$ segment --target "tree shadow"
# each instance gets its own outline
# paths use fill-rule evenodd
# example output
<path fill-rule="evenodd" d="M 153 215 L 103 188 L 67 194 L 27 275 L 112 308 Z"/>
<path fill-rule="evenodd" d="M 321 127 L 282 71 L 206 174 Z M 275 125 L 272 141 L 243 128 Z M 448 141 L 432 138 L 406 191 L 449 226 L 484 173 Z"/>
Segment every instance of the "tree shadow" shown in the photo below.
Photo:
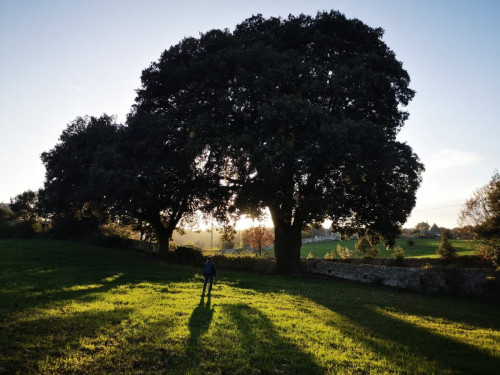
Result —
<path fill-rule="evenodd" d="M 0 339 L 0 345 L 3 349 L 0 355 L 0 362 L 7 373 L 39 373 L 44 372 L 38 367 L 41 362 L 57 361 L 80 351 L 96 356 L 101 352 L 106 352 L 106 347 L 115 343 L 112 335 L 107 335 L 104 343 L 99 336 L 110 332 L 121 324 L 124 320 L 128 319 L 133 310 L 128 308 L 122 308 L 109 311 L 89 311 L 78 313 L 72 313 L 62 316 L 51 316 L 29 320 L 12 322 L 4 329 Z M 86 348 L 83 344 L 83 338 L 91 342 L 95 342 L 98 346 L 90 345 Z"/>
<path fill-rule="evenodd" d="M 328 322 L 328 324 L 340 329 L 350 335 L 357 341 L 363 344 L 374 352 L 392 362 L 404 371 L 415 374 L 415 369 L 408 359 L 413 356 L 413 363 L 424 360 L 426 364 L 422 368 L 427 372 L 437 369 L 444 371 L 451 369 L 453 373 L 462 374 L 477 374 L 494 373 L 493 369 L 500 369 L 500 359 L 493 356 L 489 353 L 474 346 L 434 332 L 427 329 L 382 313 L 377 309 L 369 308 L 365 306 L 358 306 L 355 312 L 347 317 L 348 324 L 340 324 L 336 322 Z"/>
<path fill-rule="evenodd" d="M 339 330 L 343 336 L 349 337 L 378 356 L 400 368 L 403 373 L 417 373 L 450 372 L 458 374 L 476 374 L 495 373 L 500 367 L 500 359 L 490 351 L 479 348 L 474 345 L 449 336 L 384 313 L 384 310 L 395 311 L 395 307 L 400 314 L 409 314 L 432 319 L 468 329 L 498 330 L 498 321 L 487 322 L 487 316 L 492 316 L 495 306 L 483 305 L 489 309 L 485 318 L 481 320 L 479 307 L 474 310 L 475 314 L 471 313 L 470 307 L 456 308 L 453 298 L 423 297 L 414 293 L 395 290 L 382 290 L 374 286 L 349 283 L 336 283 L 332 293 L 343 293 L 342 297 L 328 299 L 326 288 L 319 292 L 311 289 L 303 289 L 298 281 L 295 285 L 282 286 L 282 284 L 265 286 L 255 285 L 248 281 L 233 282 L 233 286 L 265 293 L 272 289 L 299 296 L 325 307 L 341 318 L 329 321 L 326 324 Z M 411 301 L 413 299 L 421 299 L 422 303 Z M 464 301 L 465 305 L 474 302 Z M 405 304 L 412 307 L 404 309 Z"/>
<path fill-rule="evenodd" d="M 236 326 L 239 337 L 235 343 L 235 351 L 241 350 L 244 353 L 238 357 L 247 359 L 247 364 L 240 363 L 240 366 L 247 366 L 248 370 L 258 373 L 312 374 L 323 374 L 324 370 L 315 361 L 312 355 L 305 353 L 302 349 L 279 334 L 270 319 L 260 311 L 243 303 L 236 304 L 222 305 L 222 310 L 229 318 L 232 323 Z"/>

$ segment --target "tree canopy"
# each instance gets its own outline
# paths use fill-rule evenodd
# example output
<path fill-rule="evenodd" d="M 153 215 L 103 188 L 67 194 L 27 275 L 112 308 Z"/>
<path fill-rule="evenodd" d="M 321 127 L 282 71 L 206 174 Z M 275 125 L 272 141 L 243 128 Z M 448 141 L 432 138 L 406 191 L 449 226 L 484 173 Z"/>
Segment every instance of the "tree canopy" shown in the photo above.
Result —
<path fill-rule="evenodd" d="M 135 103 L 124 127 L 115 125 L 109 116 L 78 119 L 69 126 L 54 149 L 41 155 L 48 172 L 42 199 L 56 212 L 72 207 L 93 207 L 95 202 L 113 213 L 148 222 L 154 229 L 162 251 L 166 250 L 175 227 L 195 211 L 210 212 L 220 219 L 233 212 L 259 213 L 268 207 L 275 227 L 275 249 L 277 271 L 284 274 L 300 273 L 301 230 L 307 225 L 315 225 L 331 218 L 333 229 L 347 235 L 358 233 L 375 245 L 382 239 L 390 246 L 413 208 L 423 166 L 408 145 L 395 139 L 409 114 L 402 109 L 414 96 L 408 74 L 382 39 L 383 31 L 333 11 L 318 13 L 315 17 L 303 15 L 267 19 L 258 15 L 243 21 L 233 30 L 212 30 L 195 38 L 187 38 L 163 52 L 159 60 L 143 71 Z"/>
<path fill-rule="evenodd" d="M 37 217 L 37 211 L 38 195 L 36 191 L 28 190 L 10 199 L 9 211 L 5 210 L 2 216 L 10 211 L 13 218 L 20 219 L 27 221 L 35 221 Z"/>
<path fill-rule="evenodd" d="M 222 155 L 218 171 L 225 182 L 236 193 L 233 205 L 241 210 L 258 211 L 266 207 L 270 210 L 275 228 L 275 251 L 278 271 L 282 273 L 300 273 L 301 228 L 306 224 L 332 219 L 334 229 L 348 233 L 361 232 L 375 238 L 382 238 L 390 245 L 415 204 L 415 194 L 423 167 L 409 146 L 396 140 L 396 135 L 409 115 L 400 108 L 407 105 L 415 93 L 409 87 L 409 76 L 393 53 L 382 40 L 383 29 L 372 29 L 358 20 L 351 20 L 334 11 L 318 13 L 315 18 L 305 15 L 266 19 L 258 15 L 243 21 L 233 32 L 213 30 L 196 38 L 187 38 L 164 52 L 159 60 L 143 72 L 142 85 L 136 100 L 135 112 L 153 115 L 170 114 L 179 126 L 188 129 L 193 138 L 202 138 L 211 152 Z"/>

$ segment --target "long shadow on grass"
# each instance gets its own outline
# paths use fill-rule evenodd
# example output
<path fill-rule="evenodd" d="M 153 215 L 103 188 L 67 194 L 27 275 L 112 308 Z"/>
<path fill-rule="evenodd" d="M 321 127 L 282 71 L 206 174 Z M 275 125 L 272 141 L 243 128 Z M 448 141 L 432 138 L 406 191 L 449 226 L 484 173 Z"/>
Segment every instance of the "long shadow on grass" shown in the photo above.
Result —
<path fill-rule="evenodd" d="M 190 335 L 188 347 L 188 353 L 196 358 L 199 354 L 199 342 L 200 338 L 208 329 L 212 320 L 214 311 L 213 307 L 211 307 L 211 296 L 209 295 L 205 304 L 204 296 L 202 296 L 198 305 L 193 311 L 189 320 L 188 327 L 189 327 Z"/>
<path fill-rule="evenodd" d="M 312 286 L 304 288 L 299 281 L 293 280 L 287 287 L 276 278 L 276 284 L 265 286 L 256 285 L 244 280 L 234 283 L 235 287 L 246 288 L 261 292 L 281 290 L 286 293 L 299 295 L 327 308 L 343 317 L 342 319 L 325 323 L 336 328 L 368 349 L 398 366 L 403 372 L 416 373 L 416 368 L 441 369 L 449 369 L 458 374 L 483 374 L 494 373 L 500 366 L 500 359 L 492 354 L 473 345 L 431 331 L 427 329 L 382 313 L 376 310 L 395 310 L 391 303 L 398 303 L 399 296 L 408 303 L 412 299 L 416 299 L 412 303 L 411 314 L 446 319 L 450 324 L 457 323 L 493 330 L 498 330 L 498 322 L 475 320 L 466 313 L 469 307 L 455 308 L 451 299 L 437 303 L 433 297 L 422 297 L 416 294 L 378 289 L 374 287 L 349 283 L 336 283 L 333 289 L 331 282 L 325 281 L 325 289 L 320 292 Z M 433 362 L 436 366 L 420 366 L 419 361 Z M 328 292 L 339 294 L 334 297 L 329 297 Z M 472 302 L 463 301 L 464 306 Z M 397 309 L 404 314 L 407 310 Z M 460 314 L 452 310 L 462 310 Z M 319 281 L 317 287 L 321 286 Z"/>
<path fill-rule="evenodd" d="M 235 346 L 240 346 L 234 350 L 243 350 L 244 354 L 240 357 L 248 359 L 248 366 L 253 369 L 258 369 L 264 373 L 309 374 L 323 374 L 325 370 L 318 366 L 313 357 L 305 353 L 297 346 L 280 335 L 276 330 L 270 319 L 260 311 L 243 303 L 238 304 L 222 305 L 222 310 L 236 326 L 239 334 L 239 339 Z"/>
<path fill-rule="evenodd" d="M 69 313 L 65 315 L 61 312 L 62 316 L 47 317 L 25 321 L 12 322 L 5 328 L 0 336 L 0 363 L 7 373 L 40 373 L 37 363 L 44 360 L 52 362 L 63 359 L 69 355 L 80 352 L 95 356 L 106 351 L 106 346 L 113 345 L 113 338 L 107 334 L 120 325 L 122 321 L 128 319 L 132 309 L 124 308 L 110 311 L 91 311 L 80 313 Z M 87 338 L 91 341 L 98 342 L 97 346 L 90 345 L 87 349 L 81 346 L 81 338 Z M 107 342 L 102 342 L 98 338 L 103 333 L 107 338 Z"/>
<path fill-rule="evenodd" d="M 367 347 L 403 368 L 408 368 L 408 362 L 404 355 L 396 355 L 404 352 L 413 354 L 426 361 L 432 361 L 437 363 L 438 367 L 452 369 L 453 373 L 464 374 L 479 374 L 492 373 L 493 369 L 500 369 L 500 359 L 492 356 L 488 352 L 481 350 L 476 347 L 433 332 L 429 330 L 389 316 L 367 307 L 359 306 L 354 313 L 346 317 L 353 324 L 363 328 L 362 334 L 348 326 L 338 326 L 337 322 L 328 323 L 352 335 L 355 340 L 362 343 Z M 381 339 L 394 345 L 388 345 L 382 344 Z"/>

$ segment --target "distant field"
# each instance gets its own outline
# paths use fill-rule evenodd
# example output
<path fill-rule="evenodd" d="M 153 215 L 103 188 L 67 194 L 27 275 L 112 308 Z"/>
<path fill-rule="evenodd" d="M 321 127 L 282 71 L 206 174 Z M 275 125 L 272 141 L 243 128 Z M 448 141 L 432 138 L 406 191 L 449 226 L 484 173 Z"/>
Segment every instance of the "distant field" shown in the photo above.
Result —
<path fill-rule="evenodd" d="M 431 258 L 438 257 L 435 250 L 439 247 L 440 239 L 414 239 L 414 245 L 409 247 L 405 239 L 396 239 L 396 245 L 403 248 L 406 257 L 414 257 L 418 258 L 425 257 L 429 257 Z M 350 249 L 355 249 L 356 240 L 346 240 L 342 241 L 318 242 L 314 244 L 302 244 L 301 257 L 307 257 L 309 253 L 316 254 L 316 257 L 323 258 L 326 252 L 330 252 L 336 249 L 337 245 L 339 244 Z M 478 244 L 477 241 L 461 240 L 450 240 L 459 255 L 473 255 Z M 380 257 L 392 257 L 392 251 L 387 251 L 381 243 L 380 248 Z M 338 258 L 338 255 L 335 251 L 335 253 Z"/>
<path fill-rule="evenodd" d="M 443 374 L 450 375 L 495 374 L 500 367 L 500 319 L 498 305 L 447 297 L 424 296 L 385 288 L 328 280 L 266 276 L 218 269 L 219 279 L 210 298 L 201 298 L 202 279 L 201 268 L 175 266 L 151 260 L 139 253 L 57 241 L 25 240 L 0 240 L 0 374 L 313 374 L 408 374 Z"/>

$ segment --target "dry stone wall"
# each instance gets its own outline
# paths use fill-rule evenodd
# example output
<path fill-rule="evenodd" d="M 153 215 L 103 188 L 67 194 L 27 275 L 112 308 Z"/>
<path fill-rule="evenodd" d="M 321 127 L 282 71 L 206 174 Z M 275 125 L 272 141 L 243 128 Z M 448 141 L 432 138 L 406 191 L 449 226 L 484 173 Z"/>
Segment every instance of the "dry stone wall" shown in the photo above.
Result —
<path fill-rule="evenodd" d="M 460 294 L 477 296 L 487 292 L 498 290 L 500 273 L 491 268 L 425 267 L 403 267 L 366 264 L 356 264 L 322 260 L 308 260 L 303 262 L 304 271 L 310 274 L 326 276 L 367 283 L 374 283 L 421 292 L 432 292 Z"/>

